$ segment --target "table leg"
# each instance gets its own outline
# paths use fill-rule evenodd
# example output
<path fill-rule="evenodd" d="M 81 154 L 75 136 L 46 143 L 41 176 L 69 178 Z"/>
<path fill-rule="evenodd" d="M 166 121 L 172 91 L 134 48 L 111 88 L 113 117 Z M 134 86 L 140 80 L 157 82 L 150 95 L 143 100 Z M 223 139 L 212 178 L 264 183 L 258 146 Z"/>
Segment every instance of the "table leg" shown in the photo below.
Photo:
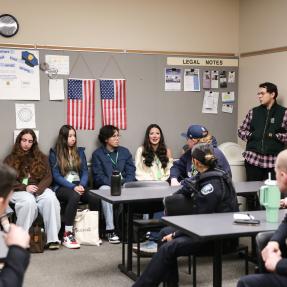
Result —
<path fill-rule="evenodd" d="M 214 242 L 214 246 L 213 265 L 213 287 L 221 287 L 222 285 L 222 240 L 215 240 Z"/>

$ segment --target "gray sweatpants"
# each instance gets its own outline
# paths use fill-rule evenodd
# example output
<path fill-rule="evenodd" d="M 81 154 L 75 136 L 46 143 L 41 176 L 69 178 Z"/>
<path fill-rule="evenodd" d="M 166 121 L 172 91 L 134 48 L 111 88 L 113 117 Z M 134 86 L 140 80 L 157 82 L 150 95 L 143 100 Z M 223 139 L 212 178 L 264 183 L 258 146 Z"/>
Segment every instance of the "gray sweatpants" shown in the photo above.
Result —
<path fill-rule="evenodd" d="M 47 236 L 47 243 L 52 242 L 59 242 L 58 235 L 59 230 L 61 225 L 60 214 L 60 206 L 59 202 L 54 193 L 50 188 L 46 188 L 41 195 L 37 196 L 25 191 L 18 191 L 13 193 L 11 200 L 11 202 L 15 204 L 15 210 L 17 218 L 16 224 L 22 227 L 28 231 L 31 226 L 38 215 L 38 209 L 43 218 L 45 229 Z"/>

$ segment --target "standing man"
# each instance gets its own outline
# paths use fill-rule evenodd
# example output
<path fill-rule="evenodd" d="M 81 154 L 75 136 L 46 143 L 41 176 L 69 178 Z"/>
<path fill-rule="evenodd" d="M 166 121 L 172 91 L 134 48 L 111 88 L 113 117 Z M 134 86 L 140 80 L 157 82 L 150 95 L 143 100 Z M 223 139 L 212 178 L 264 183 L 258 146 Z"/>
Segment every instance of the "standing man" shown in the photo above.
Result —
<path fill-rule="evenodd" d="M 247 142 L 246 146 L 246 150 L 243 154 L 245 161 L 245 165 L 247 181 L 261 181 L 268 178 L 268 173 L 270 172 L 274 180 L 275 176 L 274 170 L 276 157 L 280 151 L 282 151 L 287 143 L 287 109 L 277 104 L 276 100 L 278 93 L 277 86 L 272 83 L 266 82 L 259 85 L 259 90 L 257 94 L 259 99 L 260 105 L 250 110 L 242 124 L 238 130 L 238 136 L 243 140 Z"/>
<path fill-rule="evenodd" d="M 261 274 L 255 274 L 242 277 L 239 281 L 237 287 L 280 287 L 287 286 L 287 258 L 281 254 L 286 254 L 287 225 L 287 214 L 284 219 L 276 231 L 267 245 L 262 252 L 262 257 L 265 263 L 265 267 L 269 273 Z M 276 178 L 278 186 L 281 192 L 287 192 L 287 150 L 285 149 L 284 151 L 280 152 L 277 158 L 275 168 Z"/>
<path fill-rule="evenodd" d="M 7 287 L 11 286 L 16 287 L 22 286 L 24 276 L 24 272 L 25 272 L 29 263 L 30 253 L 26 250 L 29 245 L 29 237 L 28 233 L 18 226 L 11 224 L 10 229 L 8 233 L 4 235 L 4 239 L 9 249 L 5 262 L 4 266 L 0 274 L 0 286 Z M 16 180 L 16 173 L 12 169 L 5 165 L 0 164 L 0 217 L 5 216 L 5 212 L 8 206 L 10 199 L 12 195 L 12 189 L 14 184 Z"/>

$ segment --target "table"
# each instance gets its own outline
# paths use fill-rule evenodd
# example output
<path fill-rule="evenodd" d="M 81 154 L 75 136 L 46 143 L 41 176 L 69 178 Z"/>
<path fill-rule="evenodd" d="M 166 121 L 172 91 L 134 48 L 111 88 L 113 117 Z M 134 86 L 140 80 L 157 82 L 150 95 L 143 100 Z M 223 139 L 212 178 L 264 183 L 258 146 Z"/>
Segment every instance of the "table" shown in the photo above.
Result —
<path fill-rule="evenodd" d="M 260 220 L 260 225 L 241 225 L 233 223 L 233 213 L 224 213 L 192 215 L 176 216 L 163 217 L 162 219 L 165 223 L 185 232 L 186 234 L 199 237 L 204 240 L 214 240 L 213 269 L 213 287 L 222 287 L 222 239 L 229 238 L 236 238 L 244 236 L 253 236 L 260 232 L 276 230 L 284 216 L 286 211 L 284 210 L 280 210 L 278 223 L 267 223 L 265 219 L 265 210 L 263 211 L 252 211 L 248 213 Z"/>
<path fill-rule="evenodd" d="M 106 201 L 112 204 L 123 204 L 123 207 L 125 218 L 127 218 L 127 258 L 125 258 L 125 243 L 122 239 L 122 263 L 118 266 L 121 271 L 129 277 L 134 280 L 136 280 L 137 276 L 132 270 L 132 251 L 133 221 L 133 212 L 131 206 L 136 203 L 142 202 L 155 201 L 161 201 L 163 198 L 172 194 L 181 187 L 172 187 L 155 186 L 151 187 L 124 188 L 122 188 L 121 196 L 111 196 L 109 189 L 105 190 L 91 190 L 91 192 L 101 199 Z M 124 240 L 126 231 L 125 228 L 125 222 L 123 218 L 122 238 Z"/>
<path fill-rule="evenodd" d="M 133 217 L 133 213 L 131 208 L 132 204 L 140 202 L 154 201 L 158 201 L 162 200 L 166 196 L 170 195 L 181 188 L 180 186 L 171 187 L 153 186 L 151 187 L 123 188 L 122 187 L 122 191 L 121 196 L 111 196 L 109 189 L 105 190 L 91 190 L 91 192 L 101 199 L 106 201 L 112 204 L 123 204 L 124 213 L 128 223 L 127 226 L 127 259 L 125 252 L 125 246 L 124 239 L 122 242 L 122 263 L 118 266 L 121 271 L 132 279 L 136 281 L 137 276 L 132 270 L 132 251 Z M 237 194 L 246 193 L 256 193 L 263 184 L 263 183 L 259 181 L 253 182 L 243 182 L 233 183 Z M 123 239 L 126 231 L 125 228 L 125 224 L 123 224 L 122 237 Z"/>

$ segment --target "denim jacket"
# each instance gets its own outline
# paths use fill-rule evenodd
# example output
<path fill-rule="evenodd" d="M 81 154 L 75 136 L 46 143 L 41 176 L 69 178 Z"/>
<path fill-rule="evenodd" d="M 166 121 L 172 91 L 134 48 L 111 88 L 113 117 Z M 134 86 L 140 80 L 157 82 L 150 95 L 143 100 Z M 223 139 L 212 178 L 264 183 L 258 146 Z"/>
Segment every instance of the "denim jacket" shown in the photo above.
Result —
<path fill-rule="evenodd" d="M 61 174 L 59 166 L 57 161 L 56 150 L 51 148 L 50 151 L 49 156 L 49 160 L 51 168 L 53 179 L 53 183 L 52 187 L 55 192 L 59 187 L 66 187 L 72 189 L 77 185 L 75 184 L 70 182 Z M 83 147 L 78 147 L 77 150 L 78 153 L 81 161 L 80 172 L 79 170 L 80 181 L 79 185 L 86 187 L 88 183 L 88 170 L 86 158 L 84 151 L 86 149 Z"/>

